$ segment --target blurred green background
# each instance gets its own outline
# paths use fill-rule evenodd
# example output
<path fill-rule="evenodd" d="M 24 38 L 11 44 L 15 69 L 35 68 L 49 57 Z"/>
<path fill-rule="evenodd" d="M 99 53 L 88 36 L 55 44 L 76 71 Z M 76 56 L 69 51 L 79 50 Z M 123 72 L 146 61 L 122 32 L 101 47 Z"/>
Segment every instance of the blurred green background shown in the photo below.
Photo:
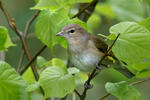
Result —
<path fill-rule="evenodd" d="M 100 0 L 96 7 L 96 8 L 92 15 L 89 19 L 87 23 L 89 31 L 92 33 L 98 34 L 100 33 L 105 35 L 109 35 L 109 27 L 121 21 L 133 21 L 138 22 L 150 16 L 150 8 L 147 3 L 146 0 Z M 1 1 L 5 4 L 4 5 L 8 11 L 10 16 L 15 19 L 16 24 L 19 29 L 19 30 L 23 31 L 26 23 L 29 18 L 33 15 L 35 11 L 34 10 L 30 10 L 30 8 L 34 6 L 35 4 L 34 0 L 3 0 Z M 104 86 L 106 82 L 118 82 L 124 80 L 128 80 L 127 78 L 122 75 L 118 72 L 112 69 L 104 69 L 93 81 L 94 88 L 88 91 L 87 100 L 96 100 L 100 97 L 104 95 L 106 91 Z M 2 26 L 6 26 L 9 30 L 9 34 L 13 42 L 15 42 L 16 46 L 8 48 L 8 50 L 6 53 L 6 62 L 7 62 L 15 68 L 17 68 L 22 48 L 19 40 L 16 41 L 17 37 L 14 32 L 10 29 L 4 16 L 1 10 L 0 12 L 0 25 Z M 48 60 L 49 60 L 53 57 L 56 57 L 62 59 L 66 61 L 67 57 L 67 55 L 66 50 L 58 45 L 57 45 L 52 49 L 54 49 L 52 53 L 48 48 L 40 55 L 42 56 Z M 136 86 L 141 93 L 141 100 L 150 100 L 150 94 L 149 96 L 150 90 L 150 82 L 145 82 Z M 42 47 L 43 43 L 42 43 L 35 37 L 27 39 L 29 48 L 32 56 Z M 28 34 L 32 34 L 34 36 L 34 22 L 31 27 Z M 36 94 L 31 98 L 36 98 L 36 100 L 42 100 L 41 98 L 41 94 Z M 118 99 L 112 96 L 109 96 L 109 97 L 104 100 L 116 100 Z M 23 62 L 22 67 L 26 65 L 28 60 L 25 56 L 25 58 Z"/>

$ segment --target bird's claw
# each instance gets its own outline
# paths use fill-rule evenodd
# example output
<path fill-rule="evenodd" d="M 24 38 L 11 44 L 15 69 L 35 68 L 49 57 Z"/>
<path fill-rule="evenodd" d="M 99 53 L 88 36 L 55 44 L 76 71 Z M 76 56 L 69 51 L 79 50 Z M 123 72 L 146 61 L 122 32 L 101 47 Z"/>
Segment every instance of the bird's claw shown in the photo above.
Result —
<path fill-rule="evenodd" d="M 98 65 L 97 63 L 95 66 L 96 71 L 97 70 L 100 71 L 101 69 Z"/>
<path fill-rule="evenodd" d="M 93 85 L 87 83 L 87 80 L 84 84 L 84 88 L 89 89 L 93 88 Z"/>

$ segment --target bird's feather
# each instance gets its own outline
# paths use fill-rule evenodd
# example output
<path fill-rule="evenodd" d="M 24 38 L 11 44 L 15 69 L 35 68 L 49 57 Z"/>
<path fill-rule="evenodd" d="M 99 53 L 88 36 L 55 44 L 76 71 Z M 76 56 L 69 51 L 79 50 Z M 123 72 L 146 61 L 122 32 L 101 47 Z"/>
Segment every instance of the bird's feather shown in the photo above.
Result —
<path fill-rule="evenodd" d="M 90 38 L 94 43 L 97 49 L 102 52 L 105 53 L 107 51 L 108 45 L 100 38 L 95 35 L 91 35 Z"/>

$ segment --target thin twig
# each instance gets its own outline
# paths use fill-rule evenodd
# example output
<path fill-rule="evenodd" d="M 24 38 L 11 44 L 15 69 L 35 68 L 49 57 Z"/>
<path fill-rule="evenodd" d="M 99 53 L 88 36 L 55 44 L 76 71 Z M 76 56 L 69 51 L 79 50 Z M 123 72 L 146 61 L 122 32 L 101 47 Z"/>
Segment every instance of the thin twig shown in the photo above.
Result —
<path fill-rule="evenodd" d="M 24 33 L 25 38 L 27 34 L 30 27 L 32 23 L 37 17 L 39 15 L 40 11 L 38 11 L 40 10 L 36 11 L 32 17 L 27 21 L 24 32 Z"/>
<path fill-rule="evenodd" d="M 11 19 L 8 15 L 8 13 L 2 4 L 1 0 L 0 2 L 0 7 L 5 16 L 10 27 L 19 37 L 21 41 L 23 48 L 26 54 L 29 61 L 31 60 L 31 56 L 29 50 L 27 46 L 27 44 L 23 35 L 22 32 L 19 31 L 16 26 L 14 19 Z M 39 77 L 37 71 L 34 64 L 32 62 L 31 68 L 35 77 L 35 78 L 37 82 Z M 44 92 L 42 88 L 41 87 L 41 91 L 43 94 L 44 96 Z"/>
<path fill-rule="evenodd" d="M 74 91 L 81 99 L 81 96 L 79 92 L 75 89 Z"/>
<path fill-rule="evenodd" d="M 131 85 L 136 85 L 150 80 L 150 78 L 145 79 L 141 80 L 131 83 Z"/>
<path fill-rule="evenodd" d="M 18 30 L 14 21 L 15 20 L 10 19 L 10 16 L 9 18 L 8 13 L 4 8 L 1 1 L 0 2 L 0 7 L 2 10 L 5 16 L 10 27 L 14 32 L 15 30 L 15 32 L 19 37 L 22 43 L 23 48 L 26 54 L 29 61 L 31 60 L 31 56 L 27 46 L 27 44 L 23 35 L 21 31 L 20 33 L 19 30 Z M 39 77 L 36 69 L 34 64 L 32 62 L 31 68 L 35 77 L 36 81 L 38 81 Z M 42 88 L 40 87 L 42 93 L 44 96 L 44 92 Z M 45 100 L 51 100 L 49 98 Z"/>
<path fill-rule="evenodd" d="M 137 85 L 145 82 L 150 81 L 150 78 L 145 79 L 141 80 L 131 83 L 130 85 Z M 99 100 L 103 100 L 112 94 L 109 93 L 106 93 L 105 95 L 99 98 Z"/>
<path fill-rule="evenodd" d="M 18 35 L 22 43 L 22 45 L 24 49 L 26 54 L 29 61 L 31 60 L 31 56 L 26 42 L 22 34 L 22 32 L 20 32 L 17 28 L 14 20 L 12 19 L 10 19 L 10 16 L 9 18 L 8 13 L 2 4 L 1 0 L 0 2 L 0 7 L 4 14 L 6 18 L 8 23 L 9 23 L 10 28 Z M 39 77 L 36 69 L 34 65 L 33 63 L 31 67 L 36 80 L 38 80 Z"/>
<path fill-rule="evenodd" d="M 98 65 L 99 67 L 102 63 L 102 62 L 109 53 L 112 48 L 120 35 L 120 33 L 119 33 L 116 38 L 113 42 L 109 49 L 107 50 L 101 60 L 99 61 Z M 94 78 L 95 74 L 97 69 L 95 68 L 92 72 L 90 76 L 86 82 L 88 86 L 89 85 L 90 85 L 91 80 Z M 84 88 L 84 90 L 80 98 L 80 100 L 85 100 L 86 96 L 86 95 L 88 88 Z"/>
<path fill-rule="evenodd" d="M 21 54 L 17 68 L 17 72 L 19 72 L 20 69 L 24 58 L 25 52 L 23 49 L 21 52 Z"/>
<path fill-rule="evenodd" d="M 112 94 L 108 93 L 107 93 L 98 100 L 102 100 Z"/>
<path fill-rule="evenodd" d="M 40 12 L 41 11 L 36 11 L 34 15 L 28 20 L 25 27 L 23 36 L 26 41 L 27 34 L 32 23 L 36 18 L 39 14 Z M 19 72 L 21 66 L 24 58 L 24 55 L 25 53 L 23 49 L 20 55 L 20 59 L 18 64 L 17 71 Z"/>
<path fill-rule="evenodd" d="M 32 63 L 34 60 L 35 62 L 35 58 L 36 59 L 38 55 L 40 55 L 47 46 L 45 44 L 35 55 L 32 59 L 32 61 L 31 59 L 27 65 L 26 65 L 20 73 L 21 76 L 28 68 Z"/>
<path fill-rule="evenodd" d="M 36 37 L 35 33 L 29 33 L 26 37 L 26 41 L 28 39 L 32 39 Z M 11 39 L 13 43 L 15 43 L 20 42 L 20 38 L 19 37 L 15 37 Z"/>

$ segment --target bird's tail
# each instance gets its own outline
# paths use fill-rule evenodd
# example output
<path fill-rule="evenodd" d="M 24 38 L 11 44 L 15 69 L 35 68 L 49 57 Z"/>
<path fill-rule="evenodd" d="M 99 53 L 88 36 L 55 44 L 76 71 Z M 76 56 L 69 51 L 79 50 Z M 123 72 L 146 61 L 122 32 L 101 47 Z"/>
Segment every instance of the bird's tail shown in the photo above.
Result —
<path fill-rule="evenodd" d="M 115 56 L 112 57 L 112 56 L 111 57 L 109 55 L 104 62 L 107 65 L 109 64 L 111 68 L 113 68 L 123 74 L 124 76 L 126 76 L 127 78 L 131 78 L 135 76 L 135 74 L 128 70 L 124 65 L 128 65 L 126 63 L 122 61 L 119 61 Z M 123 65 L 123 64 L 125 64 Z"/>

